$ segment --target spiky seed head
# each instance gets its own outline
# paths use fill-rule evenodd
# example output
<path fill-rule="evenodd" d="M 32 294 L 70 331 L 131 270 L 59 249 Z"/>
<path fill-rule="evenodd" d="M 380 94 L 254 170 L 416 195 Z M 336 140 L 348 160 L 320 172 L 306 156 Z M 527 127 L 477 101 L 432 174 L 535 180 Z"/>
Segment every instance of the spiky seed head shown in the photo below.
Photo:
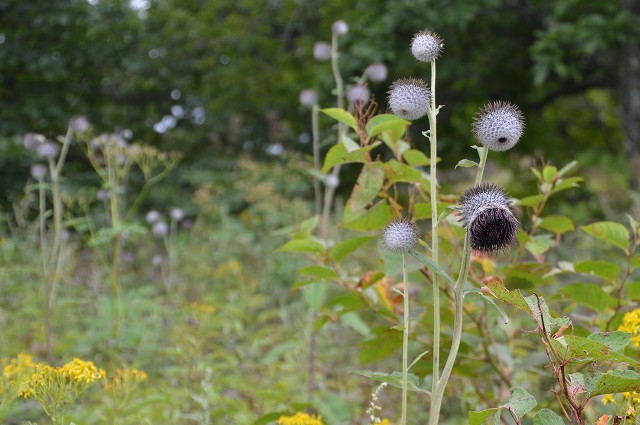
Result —
<path fill-rule="evenodd" d="M 369 101 L 371 94 L 369 89 L 365 86 L 360 84 L 352 85 L 347 87 L 347 98 L 350 103 L 354 103 L 361 102 L 366 103 Z"/>
<path fill-rule="evenodd" d="M 389 251 L 396 253 L 407 253 L 413 249 L 418 244 L 418 232 L 415 223 L 405 219 L 394 219 L 388 223 L 383 232 L 382 238 L 385 246 Z"/>
<path fill-rule="evenodd" d="M 347 34 L 349 29 L 348 24 L 343 20 L 338 20 L 333 23 L 331 28 L 334 35 L 341 36 Z"/>
<path fill-rule="evenodd" d="M 406 120 L 415 120 L 424 116 L 427 112 L 431 103 L 431 92 L 425 82 L 419 79 L 411 78 L 403 78 L 396 81 L 392 84 L 388 93 L 389 104 L 394 114 Z"/>
<path fill-rule="evenodd" d="M 312 89 L 303 89 L 299 95 L 299 100 L 302 106 L 309 108 L 311 108 L 318 103 L 318 95 L 316 91 Z"/>
<path fill-rule="evenodd" d="M 491 253 L 504 250 L 516 244 L 516 232 L 520 224 L 512 213 L 510 200 L 503 189 L 495 185 L 487 183 L 483 183 L 469 188 L 462 194 L 460 206 L 461 220 L 469 235 L 472 249 L 476 251 Z"/>
<path fill-rule="evenodd" d="M 473 123 L 473 133 L 478 141 L 490 150 L 497 151 L 504 151 L 510 149 L 518 142 L 524 131 L 524 118 L 520 109 L 516 106 L 508 102 L 500 101 L 495 101 L 484 106 L 476 116 Z"/>
<path fill-rule="evenodd" d="M 331 47 L 328 43 L 324 42 L 316 42 L 313 49 L 313 55 L 315 59 L 321 62 L 325 62 L 331 59 Z"/>
<path fill-rule="evenodd" d="M 375 63 L 370 65 L 366 68 L 365 73 L 372 82 L 381 82 L 387 79 L 388 73 L 388 69 L 386 65 L 382 63 Z"/>
<path fill-rule="evenodd" d="M 430 62 L 438 58 L 440 55 L 444 46 L 443 41 L 437 33 L 429 30 L 424 30 L 415 34 L 411 42 L 411 52 L 416 59 L 423 62 Z"/>

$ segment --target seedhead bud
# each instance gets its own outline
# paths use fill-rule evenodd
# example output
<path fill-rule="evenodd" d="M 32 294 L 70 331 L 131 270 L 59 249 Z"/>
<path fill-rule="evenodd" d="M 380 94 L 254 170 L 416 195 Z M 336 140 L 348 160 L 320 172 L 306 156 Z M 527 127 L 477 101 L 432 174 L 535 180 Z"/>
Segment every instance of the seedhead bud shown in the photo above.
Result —
<path fill-rule="evenodd" d="M 59 153 L 59 149 L 58 145 L 50 142 L 40 143 L 36 148 L 36 153 L 40 159 L 47 160 L 52 160 L 57 157 Z"/>
<path fill-rule="evenodd" d="M 179 221 L 183 219 L 184 217 L 184 211 L 180 208 L 173 208 L 172 210 L 171 208 L 170 214 L 171 218 L 175 221 Z"/>
<path fill-rule="evenodd" d="M 341 36 L 347 34 L 349 29 L 348 24 L 343 20 L 338 20 L 333 23 L 331 29 L 332 27 L 332 32 L 334 35 Z"/>
<path fill-rule="evenodd" d="M 168 226 L 165 222 L 161 221 L 157 221 L 157 222 L 153 224 L 152 231 L 153 235 L 158 236 L 156 237 L 161 237 L 165 236 L 168 232 Z"/>
<path fill-rule="evenodd" d="M 299 100 L 303 107 L 311 108 L 318 103 L 318 95 L 316 91 L 312 89 L 303 89 L 299 95 Z"/>
<path fill-rule="evenodd" d="M 518 107 L 510 103 L 502 101 L 496 101 L 484 106 L 474 119 L 473 125 L 473 132 L 477 140 L 487 148 L 494 151 L 504 151 L 513 147 L 519 140 L 523 133 L 524 127 L 524 118 L 522 113 Z"/>
<path fill-rule="evenodd" d="M 160 213 L 154 210 L 152 210 L 147 213 L 145 218 L 146 218 L 147 223 L 152 224 L 156 223 L 157 222 L 161 219 L 161 217 Z"/>
<path fill-rule="evenodd" d="M 415 34 L 411 42 L 411 52 L 416 59 L 423 62 L 430 62 L 436 60 L 439 56 L 444 46 L 443 41 L 437 33 L 429 30 L 424 30 Z"/>
<path fill-rule="evenodd" d="M 382 63 L 375 63 L 370 65 L 366 68 L 365 73 L 372 82 L 381 82 L 387 79 L 388 73 L 388 69 L 386 65 Z"/>
<path fill-rule="evenodd" d="M 514 216 L 511 209 L 511 203 L 503 189 L 495 185 L 487 183 L 482 183 L 466 190 L 462 195 L 459 209 L 463 226 L 467 228 L 471 244 L 471 248 L 476 251 L 491 253 L 504 250 L 516 244 L 516 232 L 519 226 L 519 222 Z"/>
<path fill-rule="evenodd" d="M 154 255 L 152 258 L 152 265 L 156 267 L 159 267 L 164 262 L 164 258 L 160 255 Z"/>
<path fill-rule="evenodd" d="M 43 179 L 47 174 L 47 167 L 41 164 L 35 164 L 31 166 L 30 171 L 32 178 L 39 181 Z"/>
<path fill-rule="evenodd" d="M 74 116 L 70 121 L 69 125 L 72 130 L 73 131 L 77 133 L 83 133 L 89 130 L 90 126 L 90 124 L 88 120 L 85 116 Z"/>
<path fill-rule="evenodd" d="M 369 100 L 371 95 L 370 91 L 366 86 L 362 85 L 351 85 L 347 87 L 347 98 L 350 103 L 356 103 L 360 102 L 367 103 Z"/>
<path fill-rule="evenodd" d="M 110 192 L 109 190 L 101 189 L 99 190 L 98 190 L 96 194 L 96 198 L 100 201 L 105 201 L 109 199 L 110 197 Z"/>
<path fill-rule="evenodd" d="M 388 223 L 383 232 L 382 238 L 385 246 L 389 251 L 396 253 L 407 253 L 413 249 L 418 243 L 418 232 L 415 223 L 405 219 L 394 219 Z"/>
<path fill-rule="evenodd" d="M 333 188 L 333 189 L 337 188 L 340 182 L 339 178 L 332 174 L 328 174 L 330 175 L 327 175 L 324 182 L 326 187 L 329 188 Z"/>
<path fill-rule="evenodd" d="M 38 145 L 40 144 L 42 136 L 38 134 L 31 132 L 27 133 L 26 133 L 23 140 L 23 144 L 26 149 L 30 150 L 35 151 Z"/>
<path fill-rule="evenodd" d="M 331 47 L 328 43 L 324 42 L 316 42 L 313 49 L 313 55 L 315 59 L 321 62 L 325 62 L 331 59 Z"/>
<path fill-rule="evenodd" d="M 419 79 L 411 78 L 404 78 L 395 81 L 391 86 L 389 92 L 389 104 L 394 114 L 406 120 L 415 120 L 424 116 L 429 109 L 431 102 L 431 93 L 425 82 Z"/>

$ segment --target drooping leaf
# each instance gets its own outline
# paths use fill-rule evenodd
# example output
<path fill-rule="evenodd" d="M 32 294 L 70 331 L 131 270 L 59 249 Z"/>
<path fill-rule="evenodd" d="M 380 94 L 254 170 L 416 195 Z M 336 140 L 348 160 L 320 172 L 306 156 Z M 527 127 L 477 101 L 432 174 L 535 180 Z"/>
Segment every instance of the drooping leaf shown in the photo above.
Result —
<path fill-rule="evenodd" d="M 394 159 L 393 159 L 383 164 L 384 173 L 391 184 L 401 182 L 415 183 L 421 181 L 423 177 L 422 173 L 414 168 L 400 162 Z"/>
<path fill-rule="evenodd" d="M 476 167 L 480 165 L 474 161 L 472 161 L 467 159 L 463 159 L 459 161 L 454 168 L 454 169 L 460 167 L 465 168 Z"/>
<path fill-rule="evenodd" d="M 565 335 L 561 337 L 550 340 L 555 353 L 561 357 L 562 361 L 579 364 L 594 361 L 600 362 L 607 361 L 611 361 L 636 365 L 636 361 L 624 355 L 614 351 L 606 345 L 599 342 L 575 335 Z"/>
<path fill-rule="evenodd" d="M 598 222 L 582 227 L 582 230 L 602 241 L 622 249 L 626 251 L 629 245 L 630 236 L 626 227 L 619 223 L 607 221 Z"/>
<path fill-rule="evenodd" d="M 371 202 L 376 198 L 384 182 L 384 175 L 380 167 L 377 166 L 376 163 L 366 163 L 363 167 L 361 172 L 354 187 L 348 203 L 349 208 L 353 211 L 362 210 Z"/>
<path fill-rule="evenodd" d="M 543 254 L 550 249 L 554 245 L 554 241 L 551 235 L 540 234 L 532 237 L 526 242 L 525 247 L 528 251 L 536 257 Z"/>
<path fill-rule="evenodd" d="M 554 194 L 567 189 L 578 187 L 578 183 L 582 182 L 584 179 L 581 177 L 572 177 L 570 178 L 557 180 L 550 194 Z"/>
<path fill-rule="evenodd" d="M 357 123 L 355 118 L 352 114 L 345 110 L 340 108 L 326 108 L 320 110 L 320 111 L 342 123 L 343 123 L 355 130 L 357 130 Z"/>
<path fill-rule="evenodd" d="M 535 397 L 530 394 L 525 390 L 519 387 L 514 389 L 508 402 L 504 407 L 507 408 L 519 418 L 521 418 L 526 414 L 532 410 L 537 404 Z"/>
<path fill-rule="evenodd" d="M 338 274 L 332 269 L 323 266 L 315 265 L 300 268 L 299 273 L 301 275 L 323 280 L 331 280 L 339 278 Z"/>
<path fill-rule="evenodd" d="M 561 292 L 567 296 L 570 300 L 599 312 L 605 311 L 611 304 L 613 300 L 610 295 L 605 292 L 600 286 L 589 283 L 575 283 L 566 286 L 561 289 Z"/>
<path fill-rule="evenodd" d="M 640 374 L 631 370 L 613 370 L 603 374 L 599 374 L 592 385 L 588 386 L 588 397 L 592 397 L 604 394 L 611 394 L 623 392 L 629 392 L 633 391 L 640 392 Z"/>
<path fill-rule="evenodd" d="M 495 414 L 500 412 L 503 409 L 499 407 L 497 408 L 491 408 L 480 411 L 469 411 L 468 413 L 469 425 L 481 425 L 490 417 Z"/>
<path fill-rule="evenodd" d="M 624 349 L 631 341 L 631 335 L 628 333 L 620 331 L 611 331 L 609 332 L 604 332 L 591 334 L 587 338 L 593 341 L 598 342 L 607 346 L 612 350 L 619 353 L 623 354 Z"/>
<path fill-rule="evenodd" d="M 381 142 L 376 142 L 365 147 L 361 147 L 350 151 L 344 143 L 338 143 L 331 148 L 327 154 L 321 172 L 326 173 L 331 170 L 334 166 L 347 163 L 367 163 L 367 153 L 378 146 Z"/>
<path fill-rule="evenodd" d="M 404 160 L 412 167 L 421 166 L 426 166 L 430 164 L 429 158 L 422 152 L 414 149 L 411 149 L 404 152 L 403 155 Z"/>
<path fill-rule="evenodd" d="M 519 206 L 525 206 L 534 207 L 538 205 L 544 198 L 544 196 L 542 195 L 533 195 L 515 201 L 515 204 Z"/>
<path fill-rule="evenodd" d="M 430 258 L 421 253 L 416 251 L 412 251 L 411 255 L 418 260 L 428 268 L 443 278 L 449 283 L 453 284 L 453 280 L 446 272 L 443 268 Z"/>
<path fill-rule="evenodd" d="M 393 218 L 394 214 L 393 209 L 384 199 L 367 210 L 354 214 L 348 212 L 346 207 L 343 219 L 343 226 L 346 228 L 361 231 L 376 231 L 381 229 Z"/>
<path fill-rule="evenodd" d="M 383 132 L 384 131 L 388 131 L 394 134 L 398 134 L 402 135 L 411 122 L 398 117 L 392 114 L 380 114 L 373 117 L 365 126 L 367 133 L 369 137 L 374 137 Z"/>

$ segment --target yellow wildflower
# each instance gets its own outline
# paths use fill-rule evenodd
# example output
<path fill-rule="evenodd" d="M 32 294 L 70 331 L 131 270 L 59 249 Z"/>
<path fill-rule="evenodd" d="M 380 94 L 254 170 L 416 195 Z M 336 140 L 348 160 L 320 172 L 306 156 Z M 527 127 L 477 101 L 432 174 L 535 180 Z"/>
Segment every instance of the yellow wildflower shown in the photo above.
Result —
<path fill-rule="evenodd" d="M 393 425 L 393 424 L 389 419 L 385 418 L 383 418 L 380 423 L 380 425 Z"/>
<path fill-rule="evenodd" d="M 103 383 L 103 387 L 108 390 L 118 391 L 125 389 L 129 385 L 134 385 L 140 382 L 147 380 L 148 376 L 146 372 L 138 369 L 118 369 L 110 378 Z"/>
<path fill-rule="evenodd" d="M 299 412 L 292 416 L 282 416 L 278 419 L 277 425 L 323 425 L 322 418 L 321 416 L 309 415 L 306 413 Z"/>
<path fill-rule="evenodd" d="M 105 371 L 96 367 L 93 362 L 89 361 L 87 362 L 75 357 L 72 361 L 57 369 L 57 372 L 62 376 L 70 380 L 78 382 L 83 382 L 88 384 L 105 377 L 106 375 Z"/>
<path fill-rule="evenodd" d="M 605 405 L 609 403 L 615 403 L 615 399 L 613 398 L 612 394 L 607 394 L 603 396 L 602 400 L 601 400 L 603 405 Z"/>
<path fill-rule="evenodd" d="M 192 302 L 190 306 L 194 311 L 202 313 L 212 313 L 216 310 L 213 306 L 195 301 L 193 302 Z"/>
<path fill-rule="evenodd" d="M 623 331 L 631 334 L 631 342 L 636 348 L 640 348 L 640 309 L 636 309 L 625 313 L 621 324 L 618 328 L 619 331 Z"/>
<path fill-rule="evenodd" d="M 14 358 L 9 359 L 3 358 L 2 361 L 3 369 L 2 369 L 4 377 L 8 379 L 12 379 L 24 373 L 24 372 L 28 372 L 35 368 L 37 364 L 33 362 L 31 354 L 20 353 Z"/>

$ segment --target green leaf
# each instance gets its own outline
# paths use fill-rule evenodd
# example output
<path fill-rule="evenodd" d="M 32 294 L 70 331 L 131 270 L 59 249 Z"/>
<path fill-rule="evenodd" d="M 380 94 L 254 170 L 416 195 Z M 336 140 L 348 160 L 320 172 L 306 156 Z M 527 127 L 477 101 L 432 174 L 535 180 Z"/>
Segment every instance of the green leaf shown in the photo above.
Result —
<path fill-rule="evenodd" d="M 554 194 L 564 190 L 572 188 L 579 187 L 578 183 L 582 182 L 584 179 L 581 177 L 572 177 L 572 178 L 557 180 L 550 193 Z"/>
<path fill-rule="evenodd" d="M 431 164 L 429 159 L 422 151 L 411 149 L 404 152 L 403 155 L 404 160 L 411 166 L 415 167 L 418 166 L 425 166 Z"/>
<path fill-rule="evenodd" d="M 595 361 L 598 362 L 608 361 L 613 362 L 627 363 L 631 365 L 637 365 L 636 361 L 612 350 L 605 344 L 582 337 L 574 335 L 566 335 L 559 338 L 551 339 L 551 344 L 555 352 L 565 361 L 573 363 L 582 363 Z"/>
<path fill-rule="evenodd" d="M 554 412 L 547 408 L 543 408 L 537 412 L 533 420 L 533 425 L 566 425 L 562 417 L 558 415 Z"/>
<path fill-rule="evenodd" d="M 275 252 L 306 252 L 316 254 L 321 254 L 324 250 L 324 246 L 319 242 L 313 239 L 295 239 L 288 242 L 283 246 Z"/>
<path fill-rule="evenodd" d="M 441 266 L 436 263 L 430 258 L 421 253 L 415 251 L 411 251 L 410 254 L 422 263 L 428 268 L 439 275 L 443 278 L 448 282 L 452 284 L 454 283 L 452 279 Z"/>
<path fill-rule="evenodd" d="M 551 235 L 540 234 L 542 235 L 537 235 L 529 239 L 525 245 L 525 248 L 532 254 L 536 257 L 543 254 L 549 250 L 553 245 L 554 241 Z"/>
<path fill-rule="evenodd" d="M 627 292 L 627 297 L 634 300 L 640 300 L 640 282 L 638 281 L 632 281 L 634 282 L 629 282 L 626 284 Z"/>
<path fill-rule="evenodd" d="M 483 424 L 486 420 L 494 414 L 499 412 L 503 409 L 499 407 L 497 408 L 493 408 L 487 409 L 480 411 L 469 411 L 468 416 L 469 421 L 469 425 L 479 425 Z"/>
<path fill-rule="evenodd" d="M 512 412 L 519 418 L 521 418 L 526 414 L 532 410 L 537 404 L 535 397 L 530 394 L 525 390 L 521 388 L 515 388 L 512 393 L 509 401 L 504 407 L 509 409 Z"/>
<path fill-rule="evenodd" d="M 598 342 L 607 346 L 614 351 L 622 354 L 624 349 L 631 341 L 631 335 L 625 332 L 619 331 L 611 331 L 607 332 L 596 333 L 592 334 L 587 337 L 590 340 Z"/>
<path fill-rule="evenodd" d="M 542 172 L 543 178 L 545 182 L 552 182 L 558 173 L 557 168 L 553 166 L 548 165 L 544 167 Z"/>
<path fill-rule="evenodd" d="M 576 160 L 573 161 L 567 164 L 558 171 L 558 175 L 561 177 L 562 177 L 568 172 L 575 167 L 578 163 Z"/>
<path fill-rule="evenodd" d="M 411 122 L 400 118 L 391 114 L 381 114 L 373 117 L 365 126 L 368 136 L 372 138 L 385 131 L 389 131 L 393 134 L 403 134 L 405 130 L 411 123 Z"/>
<path fill-rule="evenodd" d="M 327 284 L 320 282 L 321 283 L 315 282 L 304 287 L 303 294 L 304 298 L 307 305 L 311 311 L 319 311 L 325 301 L 327 294 Z"/>
<path fill-rule="evenodd" d="M 371 332 L 368 326 L 355 312 L 351 312 L 341 316 L 341 322 L 354 330 L 363 336 L 368 337 L 371 333 Z"/>
<path fill-rule="evenodd" d="M 326 108 L 320 110 L 320 111 L 342 123 L 343 123 L 355 130 L 357 130 L 357 123 L 355 118 L 352 114 L 345 110 L 340 108 Z"/>
<path fill-rule="evenodd" d="M 561 289 L 561 293 L 565 294 L 570 300 L 579 304 L 590 308 L 596 311 L 601 312 L 605 311 L 611 304 L 613 300 L 600 286 L 594 284 L 576 283 L 565 286 Z"/>
<path fill-rule="evenodd" d="M 523 206 L 534 207 L 538 205 L 544 198 L 544 195 L 533 195 L 515 201 L 515 204 L 519 206 Z"/>
<path fill-rule="evenodd" d="M 271 413 L 264 415 L 252 422 L 252 425 L 267 425 L 277 421 L 280 417 L 289 414 L 290 412 L 283 411 L 281 412 L 277 412 Z"/>
<path fill-rule="evenodd" d="M 362 210 L 371 202 L 376 198 L 384 182 L 384 175 L 382 169 L 375 164 L 377 163 L 366 163 L 363 167 L 361 172 L 354 187 L 347 206 L 353 211 Z"/>
<path fill-rule="evenodd" d="M 330 249 L 329 254 L 332 260 L 336 262 L 341 262 L 345 258 L 367 242 L 378 237 L 377 234 L 373 236 L 369 236 L 357 237 L 346 240 L 336 244 Z"/>
<path fill-rule="evenodd" d="M 323 280 L 331 280 L 339 278 L 338 274 L 332 269 L 325 267 L 317 265 L 314 265 L 306 267 L 300 269 L 299 272 L 301 275 Z"/>
<path fill-rule="evenodd" d="M 557 234 L 561 234 L 566 232 L 575 230 L 574 224 L 572 220 L 565 216 L 555 215 L 557 216 L 550 216 L 543 218 L 541 223 L 539 225 L 540 228 L 545 229 Z"/>
<path fill-rule="evenodd" d="M 633 270 L 638 269 L 636 268 L 640 267 L 640 254 L 635 254 L 631 259 L 631 265 Z"/>
<path fill-rule="evenodd" d="M 493 276 L 489 276 L 485 282 L 485 284 L 496 298 L 508 303 L 521 310 L 531 314 L 531 311 L 526 301 L 519 290 L 510 291 L 505 288 L 504 284 L 500 278 Z"/>
<path fill-rule="evenodd" d="M 402 388 L 402 373 L 398 371 L 395 371 L 391 373 L 376 372 L 368 370 L 353 371 L 359 375 L 364 376 L 378 382 L 387 382 L 388 384 L 397 388 Z M 419 379 L 416 375 L 409 373 L 407 381 L 409 390 L 413 391 L 426 393 L 427 391 L 423 389 L 419 386 Z"/>
<path fill-rule="evenodd" d="M 599 375 L 597 378 L 588 393 L 589 398 L 599 395 L 606 394 L 611 394 L 623 392 L 629 392 L 633 391 L 640 392 L 640 374 L 631 370 L 615 370 Z"/>
<path fill-rule="evenodd" d="M 610 281 L 613 283 L 621 272 L 621 268 L 617 264 L 609 262 L 595 260 L 597 261 L 583 261 L 574 264 L 574 272 L 597 276 Z"/>
<path fill-rule="evenodd" d="M 380 337 L 364 341 L 358 344 L 359 349 L 358 358 L 361 363 L 371 363 L 388 357 L 397 351 L 402 347 L 402 333 L 393 331 L 393 333 L 388 332 Z"/>
<path fill-rule="evenodd" d="M 363 213 L 361 212 L 357 214 L 349 214 L 346 207 L 345 210 L 345 214 L 343 218 L 343 225 L 345 228 L 362 231 L 372 231 L 381 229 L 394 217 L 394 211 L 386 201 L 382 200 L 372 207 Z"/>
<path fill-rule="evenodd" d="M 474 293 L 480 296 L 495 309 L 502 317 L 504 324 L 508 324 L 509 320 L 508 316 L 504 311 L 504 310 L 497 305 L 493 299 L 483 293 L 482 292 L 479 288 L 472 288 L 468 290 L 465 292 L 470 293 Z"/>
<path fill-rule="evenodd" d="M 614 222 L 605 221 L 601 222 L 598 222 L 582 227 L 582 230 L 602 241 L 620 248 L 626 251 L 629 245 L 630 236 L 628 230 L 624 225 Z"/>
<path fill-rule="evenodd" d="M 326 155 L 324 164 L 321 171 L 322 173 L 326 173 L 331 170 L 334 166 L 347 163 L 364 163 L 368 162 L 367 157 L 367 153 L 381 144 L 381 142 L 377 142 L 364 147 L 363 147 L 350 151 L 344 143 L 339 143 L 333 146 Z"/>
<path fill-rule="evenodd" d="M 476 166 L 476 167 L 480 165 L 474 161 L 472 161 L 467 159 L 463 159 L 459 161 L 454 168 L 455 169 L 459 167 L 468 168 Z"/>
<path fill-rule="evenodd" d="M 431 219 L 432 211 L 430 203 L 421 202 L 414 204 L 413 218 L 414 220 Z M 440 203 L 437 207 L 437 211 L 439 215 L 442 215 L 448 208 L 450 204 Z"/>
<path fill-rule="evenodd" d="M 394 159 L 393 159 L 383 164 L 384 173 L 391 184 L 399 182 L 407 182 L 411 183 L 420 182 L 423 178 L 422 173 L 418 170 L 400 162 Z"/>

